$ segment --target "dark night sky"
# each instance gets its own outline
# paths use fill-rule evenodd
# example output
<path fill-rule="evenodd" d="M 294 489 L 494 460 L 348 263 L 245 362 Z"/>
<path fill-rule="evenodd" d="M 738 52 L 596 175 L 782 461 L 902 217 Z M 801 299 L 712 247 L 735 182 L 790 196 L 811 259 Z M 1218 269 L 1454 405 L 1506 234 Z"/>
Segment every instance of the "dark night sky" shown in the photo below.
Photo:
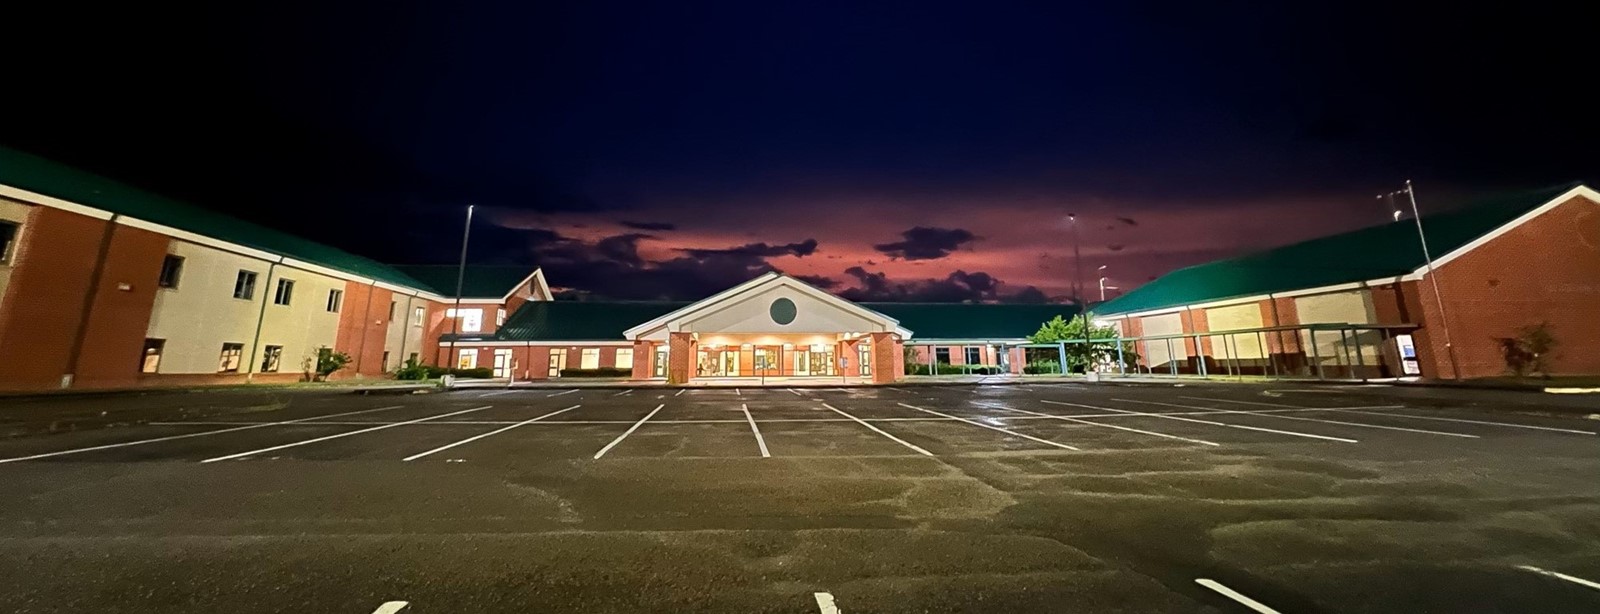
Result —
<path fill-rule="evenodd" d="M 1067 212 L 1081 217 L 1085 269 L 1106 265 L 1112 283 L 1127 288 L 1179 266 L 1388 219 L 1373 195 L 1414 178 L 1425 209 L 1476 192 L 1588 179 L 1600 165 L 1589 37 L 1573 29 L 1584 16 L 1525 2 L 1475 14 L 1352 3 L 1032 3 L 966 2 L 489 3 L 440 1 L 360 4 L 220 3 L 197 9 L 134 3 L 111 9 L 55 4 L 8 16 L 0 142 L 392 262 L 453 262 L 463 205 L 481 204 L 472 261 L 541 264 L 555 286 L 612 298 L 697 298 L 775 267 L 855 298 L 907 300 L 1036 299 L 1064 295 L 1073 276 Z"/>

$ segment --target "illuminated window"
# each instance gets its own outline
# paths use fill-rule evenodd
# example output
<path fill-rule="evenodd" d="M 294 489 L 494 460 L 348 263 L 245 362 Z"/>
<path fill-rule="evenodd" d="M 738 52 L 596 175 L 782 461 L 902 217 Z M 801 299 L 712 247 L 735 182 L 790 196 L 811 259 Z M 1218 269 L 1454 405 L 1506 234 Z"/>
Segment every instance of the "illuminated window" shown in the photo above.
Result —
<path fill-rule="evenodd" d="M 458 368 L 463 369 L 471 369 L 476 368 L 477 354 L 477 350 L 463 350 L 459 353 L 458 360 Z"/>
<path fill-rule="evenodd" d="M 276 345 L 266 345 L 264 348 L 260 371 L 264 373 L 269 373 L 278 372 L 283 348 Z"/>
<path fill-rule="evenodd" d="M 141 373 L 157 373 L 164 348 L 165 339 L 153 339 L 147 338 L 144 342 L 141 369 Z"/>
<path fill-rule="evenodd" d="M 549 352 L 549 359 L 548 376 L 553 378 L 560 376 L 560 371 L 566 368 L 567 351 L 564 349 L 551 349 Z"/>
<path fill-rule="evenodd" d="M 414 309 L 412 326 L 423 326 L 425 319 L 425 308 L 419 306 Z"/>
<path fill-rule="evenodd" d="M 633 360 L 633 348 L 619 348 L 616 353 L 614 364 L 615 368 L 632 368 Z"/>
<path fill-rule="evenodd" d="M 243 345 L 240 343 L 223 343 L 220 355 L 218 372 L 233 373 L 238 372 L 242 355 L 242 349 Z"/>
<path fill-rule="evenodd" d="M 502 308 L 497 310 L 497 321 L 496 326 L 499 327 L 504 325 L 506 318 L 506 310 Z"/>
<path fill-rule="evenodd" d="M 462 332 L 480 332 L 482 328 L 482 320 L 483 314 L 482 309 L 446 309 L 446 316 L 452 318 L 460 317 L 460 325 L 459 330 Z"/>
<path fill-rule="evenodd" d="M 599 367 L 599 348 L 585 348 L 581 350 L 580 368 L 585 369 L 595 369 Z"/>

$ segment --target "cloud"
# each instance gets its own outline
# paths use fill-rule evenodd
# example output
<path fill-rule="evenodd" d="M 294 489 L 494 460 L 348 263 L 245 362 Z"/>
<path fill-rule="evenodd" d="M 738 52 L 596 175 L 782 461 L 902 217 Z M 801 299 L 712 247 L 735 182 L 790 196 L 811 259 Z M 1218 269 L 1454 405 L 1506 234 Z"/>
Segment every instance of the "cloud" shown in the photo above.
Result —
<path fill-rule="evenodd" d="M 1034 286 L 1029 286 L 1016 293 L 1003 293 L 1002 281 L 985 272 L 955 271 L 941 279 L 890 280 L 886 273 L 869 271 L 858 266 L 844 270 L 844 274 L 853 279 L 857 286 L 838 292 L 841 297 L 855 301 L 899 302 L 991 302 L 995 301 L 1048 302 L 1048 296 Z"/>
<path fill-rule="evenodd" d="M 943 258 L 967 243 L 979 238 L 968 230 L 958 228 L 918 227 L 901 232 L 902 241 L 874 245 L 874 249 L 895 258 L 901 258 L 907 260 L 925 260 Z"/>
<path fill-rule="evenodd" d="M 722 257 L 745 258 L 766 258 L 793 255 L 799 257 L 809 256 L 817 251 L 818 243 L 815 239 L 807 239 L 800 242 L 776 245 L 771 245 L 764 242 L 747 244 L 730 248 L 681 248 L 677 249 L 693 258 L 707 258 Z"/>
<path fill-rule="evenodd" d="M 637 230 L 652 231 L 671 231 L 677 228 L 676 224 L 665 222 L 620 221 L 620 225 Z"/>
<path fill-rule="evenodd" d="M 638 243 L 642 240 L 658 238 L 653 235 L 641 233 L 629 233 L 620 235 L 605 237 L 595 243 L 594 248 L 599 256 L 618 262 L 634 266 L 643 266 L 644 262 L 638 252 Z"/>

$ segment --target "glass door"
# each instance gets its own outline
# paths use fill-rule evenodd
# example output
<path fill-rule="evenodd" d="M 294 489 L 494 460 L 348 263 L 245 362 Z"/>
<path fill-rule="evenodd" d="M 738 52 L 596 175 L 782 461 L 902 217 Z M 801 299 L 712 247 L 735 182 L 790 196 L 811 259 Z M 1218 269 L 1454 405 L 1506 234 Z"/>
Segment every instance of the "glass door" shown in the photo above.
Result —
<path fill-rule="evenodd" d="M 566 367 L 567 350 L 563 349 L 551 349 L 549 352 L 549 360 L 548 377 L 555 378 L 560 376 L 560 371 Z"/>
<path fill-rule="evenodd" d="M 861 376 L 868 377 L 872 375 L 871 366 L 871 346 L 867 343 L 857 343 L 858 359 L 858 364 Z"/>
<path fill-rule="evenodd" d="M 811 375 L 810 360 L 810 353 L 803 351 L 795 351 L 794 356 L 795 366 L 794 375 L 799 376 Z"/>
<path fill-rule="evenodd" d="M 501 349 L 495 351 L 493 361 L 493 377 L 500 378 L 510 377 L 511 373 L 511 359 L 512 351 Z"/>
<path fill-rule="evenodd" d="M 663 345 L 655 347 L 655 360 L 653 364 L 653 376 L 659 378 L 663 378 L 667 377 L 668 359 L 668 347 Z"/>

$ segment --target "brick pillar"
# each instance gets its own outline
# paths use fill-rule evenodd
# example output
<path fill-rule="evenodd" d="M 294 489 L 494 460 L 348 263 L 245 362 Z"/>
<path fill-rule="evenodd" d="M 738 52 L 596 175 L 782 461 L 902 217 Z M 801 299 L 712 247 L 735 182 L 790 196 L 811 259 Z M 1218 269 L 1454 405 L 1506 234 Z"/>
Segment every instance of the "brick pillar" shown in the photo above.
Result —
<path fill-rule="evenodd" d="M 633 345 L 632 373 L 631 378 L 635 380 L 643 380 L 652 377 L 654 366 L 654 344 L 648 341 L 636 340 Z"/>
<path fill-rule="evenodd" d="M 1014 347 L 1009 349 L 1010 373 L 1016 375 L 1023 374 L 1023 370 L 1025 366 L 1025 350 L 1021 347 Z"/>
<path fill-rule="evenodd" d="M 842 340 L 837 343 L 836 352 L 836 359 L 841 358 L 845 359 L 842 368 L 839 369 L 839 375 L 847 377 L 860 377 L 860 368 L 858 352 L 856 348 L 860 340 L 854 341 Z"/>
<path fill-rule="evenodd" d="M 1301 341 L 1301 333 L 1297 331 L 1277 331 L 1265 334 L 1269 353 L 1276 362 L 1281 373 L 1307 373 L 1307 360 L 1306 351 Z M 1263 321 L 1269 327 L 1294 326 L 1299 324 L 1298 311 L 1294 298 L 1276 298 L 1258 301 Z"/>
<path fill-rule="evenodd" d="M 892 383 L 899 380 L 904 370 L 902 344 L 893 334 L 885 332 L 871 332 L 872 358 L 875 365 L 872 374 L 873 383 L 883 384 Z"/>
<path fill-rule="evenodd" d="M 672 384 L 683 384 L 688 382 L 692 377 L 696 351 L 696 345 L 690 333 L 672 332 L 669 338 L 668 361 L 668 382 Z"/>

